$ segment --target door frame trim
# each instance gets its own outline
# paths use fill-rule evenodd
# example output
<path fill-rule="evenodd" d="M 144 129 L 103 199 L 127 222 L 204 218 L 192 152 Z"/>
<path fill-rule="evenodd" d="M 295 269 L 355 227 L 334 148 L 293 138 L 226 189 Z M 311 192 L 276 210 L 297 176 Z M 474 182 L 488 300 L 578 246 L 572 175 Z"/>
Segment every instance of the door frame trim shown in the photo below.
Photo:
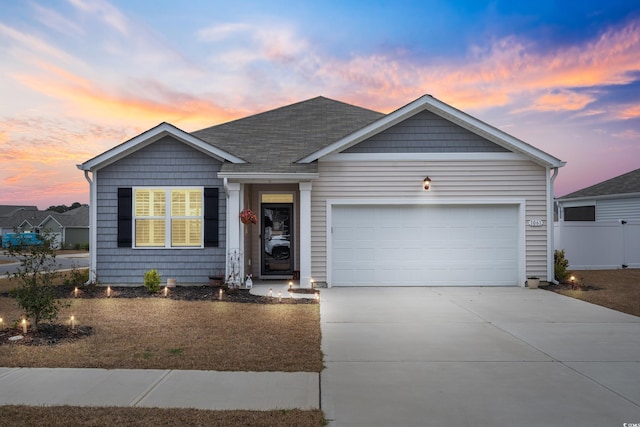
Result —
<path fill-rule="evenodd" d="M 259 220 L 258 224 L 259 228 L 258 245 L 259 249 L 258 252 L 259 257 L 258 272 L 258 278 L 266 280 L 290 280 L 297 267 L 297 246 L 295 242 L 297 238 L 296 234 L 299 226 L 297 219 L 298 199 L 297 191 L 286 190 L 282 191 L 274 190 L 258 190 Z M 263 260 L 264 255 L 263 240 L 261 236 L 263 231 L 262 217 L 263 211 L 262 212 L 263 207 L 262 196 L 265 194 L 292 194 L 292 203 L 285 202 L 280 204 L 291 204 L 292 208 L 292 217 L 291 221 L 294 234 L 293 239 L 290 243 L 291 247 L 290 255 L 292 257 L 292 273 L 290 274 L 277 275 L 263 274 Z M 264 204 L 279 204 L 268 202 Z"/>

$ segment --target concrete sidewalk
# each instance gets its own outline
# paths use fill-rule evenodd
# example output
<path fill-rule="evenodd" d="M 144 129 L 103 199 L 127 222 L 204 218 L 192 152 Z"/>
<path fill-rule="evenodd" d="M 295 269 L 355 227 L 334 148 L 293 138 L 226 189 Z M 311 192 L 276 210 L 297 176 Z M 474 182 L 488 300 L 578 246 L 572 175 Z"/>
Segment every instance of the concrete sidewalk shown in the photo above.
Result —
<path fill-rule="evenodd" d="M 115 370 L 93 369 L 9 368 L 0 368 L 0 405 L 26 404 L 31 405 L 116 406 L 136 407 L 191 408 L 215 410 L 240 409 L 255 410 L 288 409 L 319 409 L 319 374 L 302 372 L 229 372 L 174 370 Z"/>

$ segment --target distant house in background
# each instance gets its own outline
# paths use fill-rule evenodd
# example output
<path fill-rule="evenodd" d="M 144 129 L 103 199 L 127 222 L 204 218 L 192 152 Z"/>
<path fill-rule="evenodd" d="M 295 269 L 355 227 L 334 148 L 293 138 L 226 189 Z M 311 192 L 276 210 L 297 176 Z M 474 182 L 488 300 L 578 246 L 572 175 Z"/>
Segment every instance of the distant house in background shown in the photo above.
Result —
<path fill-rule="evenodd" d="M 38 232 L 46 229 L 53 234 L 58 247 L 67 248 L 82 247 L 88 245 L 89 239 L 89 207 L 85 205 L 75 209 L 62 213 L 51 211 L 40 211 L 34 206 L 24 206 L 0 205 L 0 234 L 12 233 L 16 229 L 25 232 Z"/>
<path fill-rule="evenodd" d="M 35 231 L 38 226 L 47 216 L 49 212 L 43 211 L 39 211 L 36 206 L 26 206 L 4 205 L 0 205 L 0 234 L 12 233 L 15 229 L 19 229 L 25 232 Z"/>
<path fill-rule="evenodd" d="M 554 249 L 564 249 L 571 269 L 611 269 L 631 267 L 636 268 L 640 267 L 640 168 L 627 173 L 572 193 L 556 199 L 558 218 L 556 225 Z"/>

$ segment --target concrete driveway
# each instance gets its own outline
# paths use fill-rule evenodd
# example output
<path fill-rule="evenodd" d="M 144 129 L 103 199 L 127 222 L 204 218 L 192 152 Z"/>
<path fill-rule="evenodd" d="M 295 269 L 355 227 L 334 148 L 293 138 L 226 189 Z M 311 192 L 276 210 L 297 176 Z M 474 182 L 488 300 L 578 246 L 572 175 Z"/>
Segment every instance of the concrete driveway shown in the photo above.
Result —
<path fill-rule="evenodd" d="M 321 318 L 322 342 L 326 368 L 321 375 L 321 405 L 332 426 L 488 426 L 582 426 L 621 426 L 640 422 L 640 318 L 624 314 L 545 291 L 519 288 L 332 288 L 322 290 Z"/>

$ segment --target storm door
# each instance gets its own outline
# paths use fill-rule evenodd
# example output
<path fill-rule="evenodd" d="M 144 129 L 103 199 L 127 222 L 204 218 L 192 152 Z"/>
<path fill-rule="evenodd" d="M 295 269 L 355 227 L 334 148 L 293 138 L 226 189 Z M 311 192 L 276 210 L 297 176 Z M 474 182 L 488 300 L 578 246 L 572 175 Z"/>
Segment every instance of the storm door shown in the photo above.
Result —
<path fill-rule="evenodd" d="M 261 239 L 262 249 L 261 274 L 276 276 L 284 275 L 288 276 L 293 274 L 294 265 L 293 246 L 294 237 L 293 232 L 293 204 L 289 203 L 284 204 L 280 203 L 263 203 L 261 206 L 261 224 L 262 228 Z"/>

